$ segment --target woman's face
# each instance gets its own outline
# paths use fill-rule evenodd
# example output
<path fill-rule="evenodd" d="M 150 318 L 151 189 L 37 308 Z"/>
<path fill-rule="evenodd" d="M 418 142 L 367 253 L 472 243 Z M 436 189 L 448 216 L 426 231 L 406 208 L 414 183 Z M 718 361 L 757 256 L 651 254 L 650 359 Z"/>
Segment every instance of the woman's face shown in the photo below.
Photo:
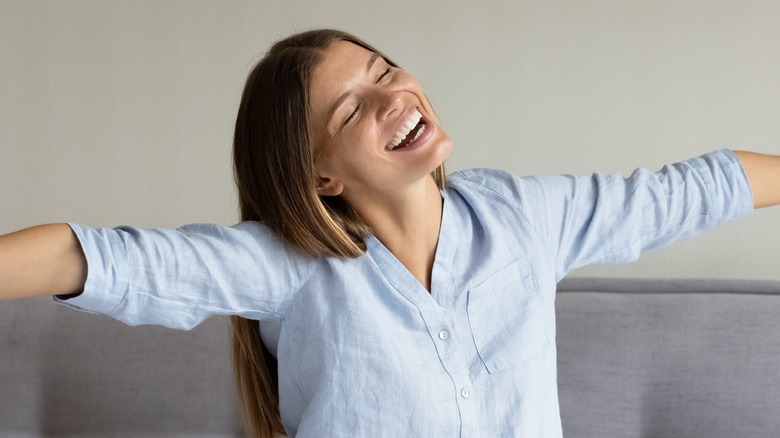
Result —
<path fill-rule="evenodd" d="M 319 179 L 318 192 L 326 196 L 341 195 L 350 203 L 371 200 L 387 199 L 422 181 L 444 161 L 451 148 L 450 138 L 441 127 L 417 80 L 405 71 L 391 66 L 380 56 L 352 43 L 341 41 L 335 43 L 327 50 L 321 63 L 315 70 L 312 78 L 310 98 L 313 134 L 319 157 L 317 165 Z"/>

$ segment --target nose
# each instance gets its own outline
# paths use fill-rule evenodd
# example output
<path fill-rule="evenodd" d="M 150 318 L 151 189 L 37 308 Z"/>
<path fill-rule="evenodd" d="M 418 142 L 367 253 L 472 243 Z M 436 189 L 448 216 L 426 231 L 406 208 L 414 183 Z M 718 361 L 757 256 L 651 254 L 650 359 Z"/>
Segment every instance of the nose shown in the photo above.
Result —
<path fill-rule="evenodd" d="M 402 98 L 403 94 L 397 91 L 381 87 L 377 87 L 374 92 L 374 99 L 376 103 L 378 120 L 383 121 L 388 119 L 397 111 L 402 112 L 404 107 Z"/>

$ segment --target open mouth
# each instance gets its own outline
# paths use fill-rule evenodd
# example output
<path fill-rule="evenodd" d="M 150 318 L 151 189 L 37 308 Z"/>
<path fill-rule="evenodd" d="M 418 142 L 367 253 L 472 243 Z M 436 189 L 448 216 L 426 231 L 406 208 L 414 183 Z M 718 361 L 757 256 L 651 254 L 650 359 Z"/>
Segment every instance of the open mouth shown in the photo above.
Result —
<path fill-rule="evenodd" d="M 395 135 L 394 139 L 387 147 L 388 150 L 394 151 L 402 149 L 410 145 L 416 140 L 425 132 L 426 126 L 421 114 L 419 111 L 415 110 L 411 117 L 406 121 Z"/>

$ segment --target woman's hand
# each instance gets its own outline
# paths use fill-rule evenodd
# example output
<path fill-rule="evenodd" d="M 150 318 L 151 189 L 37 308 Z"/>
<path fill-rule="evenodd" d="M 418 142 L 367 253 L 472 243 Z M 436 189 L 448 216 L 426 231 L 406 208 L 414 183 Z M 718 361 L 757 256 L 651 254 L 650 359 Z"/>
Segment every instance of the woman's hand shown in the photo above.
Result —
<path fill-rule="evenodd" d="M 87 266 L 86 259 L 76 236 L 67 224 L 50 224 L 30 228 L 0 236 L 0 299 L 15 298 L 49 294 L 53 295 L 79 293 L 83 290 L 87 274 Z"/>

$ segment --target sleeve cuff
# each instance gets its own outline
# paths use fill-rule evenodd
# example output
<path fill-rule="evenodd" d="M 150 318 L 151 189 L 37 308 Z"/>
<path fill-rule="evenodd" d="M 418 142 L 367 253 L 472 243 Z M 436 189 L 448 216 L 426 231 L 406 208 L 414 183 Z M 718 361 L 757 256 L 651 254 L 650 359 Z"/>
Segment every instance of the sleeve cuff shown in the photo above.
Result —
<path fill-rule="evenodd" d="M 704 155 L 695 159 L 689 160 L 689 164 L 702 176 L 706 184 L 711 206 L 710 226 L 732 221 L 753 211 L 753 197 L 751 188 L 741 162 L 733 151 L 726 149 Z"/>
<path fill-rule="evenodd" d="M 103 228 L 95 229 L 82 225 L 68 223 L 78 239 L 87 261 L 88 272 L 84 290 L 79 294 L 53 296 L 54 301 L 68 307 L 87 312 L 111 315 L 124 298 L 129 288 L 127 249 L 124 241 L 116 230 Z"/>

